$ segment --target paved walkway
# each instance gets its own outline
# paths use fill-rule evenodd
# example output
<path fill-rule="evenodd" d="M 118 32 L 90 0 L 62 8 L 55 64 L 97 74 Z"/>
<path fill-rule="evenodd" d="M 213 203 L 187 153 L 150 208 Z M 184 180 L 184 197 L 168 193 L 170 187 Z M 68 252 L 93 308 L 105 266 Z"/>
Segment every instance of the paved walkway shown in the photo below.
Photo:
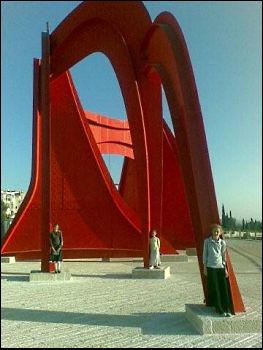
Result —
<path fill-rule="evenodd" d="M 262 348 L 262 333 L 203 335 L 198 334 L 185 318 L 185 304 L 202 304 L 203 294 L 196 258 L 189 262 L 168 263 L 171 268 L 171 277 L 166 280 L 143 280 L 131 278 L 132 267 L 142 266 L 142 262 L 64 262 L 64 268 L 69 269 L 73 277 L 71 281 L 61 282 L 28 282 L 30 270 L 40 269 L 40 262 L 17 262 L 13 264 L 2 263 L 1 326 L 1 347 L 6 348 L 144 348 L 195 348 L 199 347 L 214 348 Z M 262 250 L 261 241 L 232 240 L 227 240 L 231 259 L 245 306 L 262 314 Z"/>

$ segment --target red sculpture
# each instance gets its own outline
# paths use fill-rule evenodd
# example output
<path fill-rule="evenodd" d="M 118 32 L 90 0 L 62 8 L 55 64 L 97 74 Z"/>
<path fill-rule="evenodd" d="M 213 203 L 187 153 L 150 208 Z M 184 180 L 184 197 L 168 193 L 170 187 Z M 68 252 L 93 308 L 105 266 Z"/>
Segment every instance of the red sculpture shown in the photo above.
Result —
<path fill-rule="evenodd" d="M 209 234 L 209 224 L 219 222 L 217 206 L 202 117 L 192 67 L 184 38 L 178 23 L 172 15 L 166 12 L 159 15 L 153 23 L 141 1 L 84 1 L 51 34 L 42 32 L 42 60 L 34 59 L 33 159 L 31 183 L 26 197 L 3 242 L 1 253 L 5 255 L 15 255 L 17 259 L 41 258 L 41 271 L 48 271 L 49 245 L 49 232 L 54 223 L 59 223 L 64 235 L 64 258 L 91 257 L 115 257 L 144 256 L 144 265 L 148 267 L 149 231 L 154 227 L 161 235 L 163 253 L 176 253 L 176 249 L 196 246 L 205 296 L 207 292 L 206 281 L 202 272 L 202 253 L 203 241 Z M 114 68 L 126 106 L 128 121 L 118 121 L 84 111 L 81 105 L 68 70 L 83 58 L 95 52 L 102 52 L 107 56 Z M 115 153 L 125 156 L 119 188 L 117 191 L 100 153 Z M 235 313 L 245 311 L 232 267 L 228 256 L 229 278 Z M 165 91 L 175 132 L 175 137 L 162 118 L 161 83 Z"/>

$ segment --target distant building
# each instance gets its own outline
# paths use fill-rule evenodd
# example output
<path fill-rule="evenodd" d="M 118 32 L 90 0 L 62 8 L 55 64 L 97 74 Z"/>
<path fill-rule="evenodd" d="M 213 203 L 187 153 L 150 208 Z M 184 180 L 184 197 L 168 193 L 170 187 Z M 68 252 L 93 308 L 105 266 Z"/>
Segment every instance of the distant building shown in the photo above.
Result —
<path fill-rule="evenodd" d="M 8 219 L 13 220 L 18 210 L 18 209 L 22 202 L 25 196 L 25 193 L 21 191 L 9 190 L 1 190 L 1 199 L 7 206 L 6 214 Z"/>

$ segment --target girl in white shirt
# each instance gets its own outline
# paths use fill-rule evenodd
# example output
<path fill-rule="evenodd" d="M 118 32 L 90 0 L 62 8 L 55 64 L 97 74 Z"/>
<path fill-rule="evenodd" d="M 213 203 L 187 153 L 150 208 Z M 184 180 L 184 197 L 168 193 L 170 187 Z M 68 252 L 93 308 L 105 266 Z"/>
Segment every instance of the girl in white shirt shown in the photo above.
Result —
<path fill-rule="evenodd" d="M 151 269 L 155 268 L 160 269 L 161 262 L 160 259 L 160 240 L 157 236 L 156 238 L 157 232 L 154 228 L 151 233 L 150 244 L 150 254 L 149 269 Z"/>
<path fill-rule="evenodd" d="M 212 235 L 208 238 L 204 240 L 203 255 L 204 275 L 207 276 L 208 294 L 207 306 L 215 306 L 216 312 L 223 316 L 230 317 L 231 315 L 231 299 L 228 282 L 228 273 L 226 265 L 226 244 L 225 240 L 221 238 L 222 236 L 222 227 L 216 224 L 212 224 L 211 229 Z"/>

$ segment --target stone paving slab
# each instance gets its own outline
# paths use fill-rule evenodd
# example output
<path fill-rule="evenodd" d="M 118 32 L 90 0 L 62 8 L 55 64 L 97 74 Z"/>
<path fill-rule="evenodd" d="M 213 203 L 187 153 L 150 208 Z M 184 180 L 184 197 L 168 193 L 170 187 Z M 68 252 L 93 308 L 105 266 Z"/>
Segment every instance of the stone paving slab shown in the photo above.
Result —
<path fill-rule="evenodd" d="M 1 264 L 1 290 L 1 347 L 6 348 L 159 348 L 200 348 L 204 347 L 219 348 L 262 348 L 262 332 L 233 334 L 200 334 L 186 318 L 185 304 L 202 304 L 203 296 L 198 264 L 194 261 L 169 263 L 171 276 L 168 280 L 132 279 L 132 268 L 143 266 L 141 262 L 65 261 L 62 269 L 68 269 L 73 277 L 70 281 L 63 282 L 53 281 L 28 283 L 30 271 L 40 269 L 40 262 L 17 262 L 13 264 Z M 262 316 L 262 264 L 261 243 L 247 250 L 245 245 L 238 247 L 228 241 L 229 252 L 245 307 L 259 316 Z"/>

